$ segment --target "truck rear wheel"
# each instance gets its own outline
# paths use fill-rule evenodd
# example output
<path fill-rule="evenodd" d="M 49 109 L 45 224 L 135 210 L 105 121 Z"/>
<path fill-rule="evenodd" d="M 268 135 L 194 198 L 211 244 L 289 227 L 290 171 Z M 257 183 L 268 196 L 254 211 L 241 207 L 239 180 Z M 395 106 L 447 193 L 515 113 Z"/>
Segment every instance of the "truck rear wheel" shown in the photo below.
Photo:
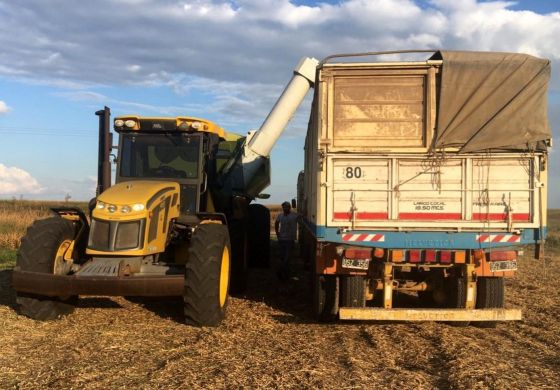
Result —
<path fill-rule="evenodd" d="M 313 288 L 313 315 L 318 321 L 325 322 L 330 322 L 335 320 L 338 312 L 338 291 L 338 281 L 336 276 L 332 275 L 320 275 L 314 274 L 312 286 Z"/>
<path fill-rule="evenodd" d="M 36 221 L 28 228 L 26 235 L 22 238 L 20 247 L 17 255 L 16 266 L 23 271 L 64 275 L 70 271 L 70 264 L 64 260 L 64 254 L 69 248 L 74 238 L 74 227 L 71 222 L 60 217 L 56 216 L 47 219 Z M 60 297 L 51 297 L 18 292 L 16 299 L 21 314 L 40 321 L 52 320 L 73 312 L 76 297 L 68 297 L 64 299 Z"/>
<path fill-rule="evenodd" d="M 341 278 L 341 307 L 365 307 L 365 293 L 364 276 L 345 276 Z"/>
<path fill-rule="evenodd" d="M 446 302 L 446 307 L 451 308 L 466 308 L 467 288 L 465 278 L 461 276 L 457 275 L 453 275 L 445 278 Z M 470 321 L 453 321 L 448 324 L 460 327 L 465 327 L 469 325 Z"/>
<path fill-rule="evenodd" d="M 249 218 L 249 223 L 247 227 L 248 247 L 248 262 L 250 267 L 264 268 L 268 268 L 270 264 L 270 212 L 268 208 L 260 204 L 251 204 L 248 206 Z"/>
<path fill-rule="evenodd" d="M 188 260 L 185 267 L 185 285 L 183 297 L 184 303 L 185 322 L 190 325 L 199 326 L 218 326 L 224 318 L 227 304 L 227 298 L 230 276 L 230 269 L 231 265 L 229 236 L 227 226 L 215 224 L 205 224 L 197 227 L 192 236 Z"/>
<path fill-rule="evenodd" d="M 497 308 L 504 308 L 504 280 L 500 277 L 479 277 L 477 281 L 476 309 Z M 482 321 L 475 324 L 479 327 L 488 328 L 492 328 L 497 325 L 496 321 Z"/>

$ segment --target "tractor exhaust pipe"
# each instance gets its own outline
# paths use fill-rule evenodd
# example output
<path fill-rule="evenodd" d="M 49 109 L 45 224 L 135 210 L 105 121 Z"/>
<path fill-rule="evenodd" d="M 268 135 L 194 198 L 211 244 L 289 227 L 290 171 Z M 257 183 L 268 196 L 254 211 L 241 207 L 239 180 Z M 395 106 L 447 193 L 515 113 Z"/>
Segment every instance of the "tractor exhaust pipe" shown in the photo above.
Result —
<path fill-rule="evenodd" d="M 112 146 L 112 134 L 110 131 L 110 109 L 105 106 L 103 110 L 96 111 L 95 113 L 99 118 L 99 140 L 98 163 L 98 178 L 97 183 L 96 196 L 99 195 L 111 186 L 111 168 L 109 159 Z"/>

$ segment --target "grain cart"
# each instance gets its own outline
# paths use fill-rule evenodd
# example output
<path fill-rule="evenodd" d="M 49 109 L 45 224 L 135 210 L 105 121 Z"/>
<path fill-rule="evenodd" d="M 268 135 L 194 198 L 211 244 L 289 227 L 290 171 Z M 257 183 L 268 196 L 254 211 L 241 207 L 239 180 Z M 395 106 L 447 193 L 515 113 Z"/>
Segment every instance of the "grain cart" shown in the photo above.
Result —
<path fill-rule="evenodd" d="M 229 290 L 240 291 L 244 289 L 247 261 L 257 265 L 267 262 L 270 229 L 269 212 L 264 206 L 249 204 L 270 182 L 269 153 L 291 117 L 313 83 L 317 61 L 313 59 L 303 59 L 294 72 L 293 77 L 260 129 L 244 137 L 226 132 L 212 121 L 190 117 L 163 118 L 128 116 L 116 117 L 113 128 L 119 133 L 118 153 L 115 185 L 111 186 L 109 155 L 112 143 L 109 131 L 109 108 L 99 111 L 100 133 L 98 195 L 91 205 L 90 220 L 78 209 L 63 208 L 53 209 L 54 217 L 33 223 L 22 241 L 13 275 L 13 283 L 21 313 L 36 319 L 50 319 L 72 311 L 74 301 L 78 295 L 152 296 L 183 296 L 186 323 L 194 325 L 218 325 L 224 317 Z"/>
<path fill-rule="evenodd" d="M 547 119 L 547 85 L 550 73 L 550 61 L 521 54 L 438 51 L 426 60 L 366 62 L 354 57 L 346 62 L 346 55 L 329 57 L 319 65 L 313 103 L 305 145 L 305 170 L 298 191 L 301 199 L 298 207 L 304 218 L 303 251 L 316 266 L 313 280 L 314 312 L 321 319 L 376 320 L 438 320 L 459 322 L 480 321 L 481 325 L 493 326 L 496 321 L 521 319 L 521 311 L 504 309 L 504 278 L 515 274 L 520 245 L 535 244 L 539 253 L 546 235 L 547 185 L 547 150 L 551 137 Z M 398 52 L 400 58 L 413 55 L 409 52 Z M 392 53 L 363 53 L 371 55 Z"/>

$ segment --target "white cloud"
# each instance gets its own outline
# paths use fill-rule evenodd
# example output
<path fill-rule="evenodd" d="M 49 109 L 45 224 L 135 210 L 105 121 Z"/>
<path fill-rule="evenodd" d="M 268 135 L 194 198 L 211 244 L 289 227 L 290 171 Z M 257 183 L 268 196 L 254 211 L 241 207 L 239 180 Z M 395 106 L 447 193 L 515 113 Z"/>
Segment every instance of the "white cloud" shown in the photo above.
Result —
<path fill-rule="evenodd" d="M 12 110 L 4 101 L 0 100 L 0 115 L 9 113 Z"/>
<path fill-rule="evenodd" d="M 285 80 L 285 75 L 301 56 L 323 57 L 333 53 L 406 48 L 433 48 L 520 51 L 551 58 L 556 66 L 560 59 L 560 46 L 555 43 L 560 33 L 560 12 L 545 14 L 511 9 L 513 2 L 502 1 L 448 0 L 416 1 L 410 0 L 349 0 L 331 4 L 319 1 L 314 5 L 298 5 L 287 0 L 239 0 L 235 1 L 199 0 L 185 2 L 153 0 L 131 1 L 106 0 L 103 8 L 92 2 L 84 2 L 77 8 L 71 0 L 61 0 L 55 11 L 49 4 L 39 0 L 31 0 L 23 3 L 0 1 L 4 20 L 0 27 L 0 43 L 4 49 L 0 65 L 0 76 L 41 80 L 52 85 L 104 85 L 135 84 L 163 86 L 181 75 L 224 81 L 279 84 Z M 560 91 L 560 81 L 555 78 L 554 88 Z"/>
<path fill-rule="evenodd" d="M 508 51 L 523 52 L 552 59 L 552 91 L 560 91 L 560 46 L 557 42 L 560 31 L 560 12 L 541 14 L 531 11 L 514 10 L 512 1 L 440 0 L 360 0 L 320 1 L 307 5 L 285 0 L 104 0 L 101 7 L 97 2 L 81 2 L 79 7 L 71 0 L 59 0 L 56 7 L 42 0 L 19 2 L 0 0 L 0 44 L 3 50 L 0 60 L 0 77 L 52 86 L 65 90 L 69 99 L 110 105 L 113 111 L 137 112 L 148 115 L 207 114 L 223 126 L 247 129 L 258 127 L 274 103 L 300 57 L 309 55 L 320 59 L 334 53 L 417 48 Z M 151 104 L 115 93 L 108 86 L 117 88 L 124 85 L 166 88 L 177 94 L 177 103 L 172 105 Z M 305 131 L 309 106 L 309 95 L 286 131 L 288 136 L 301 136 Z M 204 103 L 192 101 L 191 96 L 205 96 Z M 9 109 L 4 103 L 0 101 L 0 114 Z"/>
<path fill-rule="evenodd" d="M 1 163 L 0 164 L 0 195 L 38 194 L 44 191 L 44 190 L 36 179 L 31 176 L 27 171 L 16 167 L 8 167 Z"/>

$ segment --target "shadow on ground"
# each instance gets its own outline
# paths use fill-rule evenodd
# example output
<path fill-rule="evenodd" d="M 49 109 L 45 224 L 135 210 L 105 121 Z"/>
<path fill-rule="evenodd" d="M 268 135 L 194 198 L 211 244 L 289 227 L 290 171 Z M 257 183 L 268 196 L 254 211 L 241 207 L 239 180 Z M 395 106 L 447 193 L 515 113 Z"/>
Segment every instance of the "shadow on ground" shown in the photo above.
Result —
<path fill-rule="evenodd" d="M 17 312 L 16 293 L 12 286 L 12 269 L 6 269 L 4 270 L 0 270 L 0 306 L 5 306 Z M 121 308 L 122 306 L 108 297 L 81 297 L 78 301 L 77 308 L 104 308 L 108 309 L 115 308 Z"/>
<path fill-rule="evenodd" d="M 305 269 L 302 259 L 297 256 L 298 251 L 296 246 L 293 253 L 291 268 L 292 277 L 288 280 L 279 280 L 276 272 L 279 268 L 279 249 L 277 240 L 271 240 L 271 257 L 270 268 L 249 268 L 247 290 L 241 294 L 235 295 L 236 298 L 250 300 L 256 302 L 262 302 L 282 314 L 272 315 L 278 323 L 308 323 L 317 322 L 311 311 L 312 294 L 311 289 L 311 271 Z M 125 299 L 146 309 L 163 318 L 172 320 L 180 323 L 184 322 L 183 304 L 182 297 L 124 297 Z M 11 285 L 12 269 L 0 270 L 0 305 L 8 306 L 13 310 L 17 310 L 16 295 Z M 108 297 L 97 297 L 81 296 L 76 307 L 81 308 L 118 308 L 123 307 L 116 301 Z M 418 301 L 413 297 L 395 295 L 395 303 L 402 307 L 414 307 Z"/>

